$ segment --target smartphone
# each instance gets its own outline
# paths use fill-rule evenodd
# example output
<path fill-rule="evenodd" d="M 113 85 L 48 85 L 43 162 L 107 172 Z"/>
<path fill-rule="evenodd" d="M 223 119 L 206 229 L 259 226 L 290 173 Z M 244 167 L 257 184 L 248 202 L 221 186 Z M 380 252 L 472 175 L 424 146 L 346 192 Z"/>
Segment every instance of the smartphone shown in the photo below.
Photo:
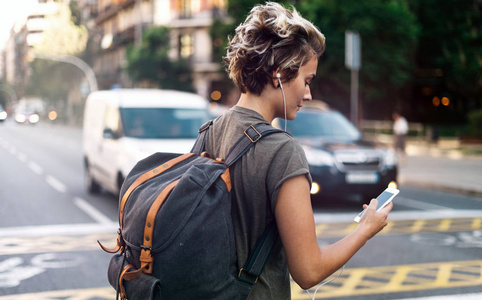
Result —
<path fill-rule="evenodd" d="M 376 198 L 378 201 L 377 211 L 383 208 L 384 207 L 393 200 L 393 198 L 399 193 L 399 189 L 389 187 L 386 189 Z M 358 214 L 355 218 L 354 220 L 355 222 L 359 222 L 365 210 L 364 210 Z"/>

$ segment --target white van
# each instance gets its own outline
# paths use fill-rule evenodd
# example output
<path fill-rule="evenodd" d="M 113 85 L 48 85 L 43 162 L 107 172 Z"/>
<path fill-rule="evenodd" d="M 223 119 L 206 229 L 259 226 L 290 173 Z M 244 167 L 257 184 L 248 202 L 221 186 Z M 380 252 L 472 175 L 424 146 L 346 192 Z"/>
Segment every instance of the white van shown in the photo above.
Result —
<path fill-rule="evenodd" d="M 83 154 L 85 170 L 85 183 L 88 193 L 98 193 L 103 188 L 117 195 L 126 176 L 138 161 L 156 152 L 185 153 L 190 151 L 198 134 L 199 127 L 211 118 L 207 100 L 196 94 L 178 91 L 149 89 L 114 89 L 116 90 L 97 91 L 90 94 L 86 101 L 83 124 Z"/>

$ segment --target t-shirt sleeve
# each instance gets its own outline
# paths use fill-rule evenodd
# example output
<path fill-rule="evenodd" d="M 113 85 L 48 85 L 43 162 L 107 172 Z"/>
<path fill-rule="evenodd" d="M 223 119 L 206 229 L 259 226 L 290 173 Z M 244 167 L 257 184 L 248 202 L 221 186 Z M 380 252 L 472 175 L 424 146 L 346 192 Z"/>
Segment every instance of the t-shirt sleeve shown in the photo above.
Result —
<path fill-rule="evenodd" d="M 311 187 L 312 179 L 309 171 L 309 167 L 304 150 L 302 148 L 297 139 L 290 138 L 280 146 L 274 154 L 269 167 L 267 177 L 267 187 L 271 202 L 271 207 L 273 214 L 277 197 L 282 186 L 285 181 L 293 177 L 300 175 L 305 175 Z"/>

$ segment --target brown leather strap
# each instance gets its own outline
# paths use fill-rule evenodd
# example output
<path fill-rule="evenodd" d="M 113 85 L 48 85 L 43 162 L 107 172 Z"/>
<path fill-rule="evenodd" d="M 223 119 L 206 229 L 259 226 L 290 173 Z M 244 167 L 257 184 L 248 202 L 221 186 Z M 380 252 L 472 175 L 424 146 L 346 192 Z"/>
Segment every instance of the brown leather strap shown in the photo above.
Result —
<path fill-rule="evenodd" d="M 145 224 L 144 233 L 143 245 L 141 251 L 140 259 L 141 263 L 141 268 L 145 268 L 144 272 L 149 274 L 152 273 L 152 267 L 153 259 L 151 253 L 153 234 L 155 219 L 160 208 L 169 194 L 179 181 L 179 179 L 172 182 L 158 195 L 153 203 L 150 208 L 147 215 Z"/>
<path fill-rule="evenodd" d="M 122 231 L 123 225 L 123 219 L 124 209 L 127 201 L 132 192 L 140 185 L 150 179 L 159 175 L 165 171 L 169 169 L 175 165 L 191 157 L 197 155 L 193 153 L 188 153 L 183 155 L 182 155 L 170 160 L 167 162 L 162 164 L 157 167 L 146 172 L 136 179 L 133 184 L 129 187 L 123 196 L 120 204 L 119 211 L 119 218 L 120 228 Z"/>
<path fill-rule="evenodd" d="M 118 253 L 122 254 L 124 252 L 126 244 L 122 236 L 121 230 L 119 228 L 118 233 L 117 242 L 116 246 L 112 249 L 109 249 L 102 245 L 100 241 L 97 241 L 101 248 L 106 252 L 111 253 L 115 253 L 119 251 L 121 251 Z"/>
<path fill-rule="evenodd" d="M 130 264 L 127 264 L 123 269 L 119 277 L 119 282 L 118 280 L 120 291 L 120 296 L 122 300 L 126 300 L 127 299 L 127 295 L 124 287 L 123 282 L 125 276 L 128 272 L 129 270 L 134 269 L 134 266 Z"/>
<path fill-rule="evenodd" d="M 106 252 L 110 253 L 114 253 L 118 252 L 121 248 L 121 247 L 118 242 L 117 244 L 114 248 L 110 249 L 105 247 L 105 245 L 104 247 L 98 239 L 97 241 L 98 243 L 102 249 Z"/>

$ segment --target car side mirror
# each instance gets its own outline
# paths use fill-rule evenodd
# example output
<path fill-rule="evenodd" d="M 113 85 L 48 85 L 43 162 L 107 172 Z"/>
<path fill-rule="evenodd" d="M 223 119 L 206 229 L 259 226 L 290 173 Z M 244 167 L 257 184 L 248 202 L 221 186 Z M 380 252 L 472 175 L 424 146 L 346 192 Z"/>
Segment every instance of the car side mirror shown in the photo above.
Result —
<path fill-rule="evenodd" d="M 106 139 L 118 139 L 118 134 L 113 130 L 110 128 L 105 128 L 103 132 L 103 138 Z"/>

